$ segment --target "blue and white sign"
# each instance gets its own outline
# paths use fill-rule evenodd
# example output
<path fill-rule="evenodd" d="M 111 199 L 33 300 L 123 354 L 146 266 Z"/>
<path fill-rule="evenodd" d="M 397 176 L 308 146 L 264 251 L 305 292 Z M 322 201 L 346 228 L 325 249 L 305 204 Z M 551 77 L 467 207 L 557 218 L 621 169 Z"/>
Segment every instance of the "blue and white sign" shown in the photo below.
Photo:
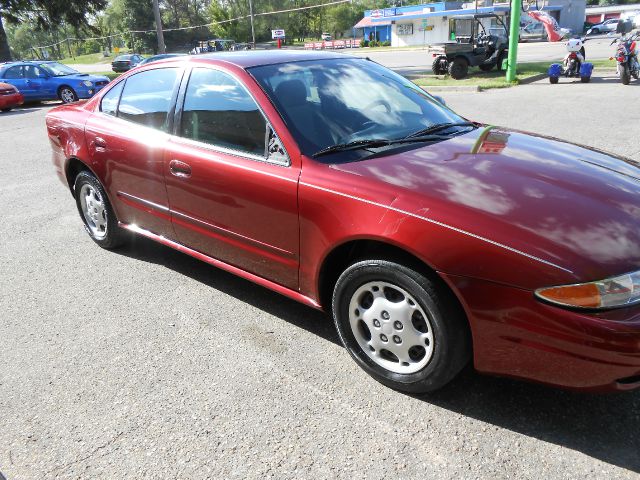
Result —
<path fill-rule="evenodd" d="M 281 29 L 277 29 L 275 30 L 271 30 L 272 32 L 272 39 L 281 39 L 285 38 L 285 30 Z"/>

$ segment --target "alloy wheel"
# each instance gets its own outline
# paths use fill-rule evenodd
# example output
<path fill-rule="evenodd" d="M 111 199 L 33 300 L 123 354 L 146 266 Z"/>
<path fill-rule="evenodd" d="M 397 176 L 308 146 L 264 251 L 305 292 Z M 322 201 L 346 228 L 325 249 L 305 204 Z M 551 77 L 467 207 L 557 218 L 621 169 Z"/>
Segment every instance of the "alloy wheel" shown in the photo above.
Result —
<path fill-rule="evenodd" d="M 107 235 L 107 212 L 105 203 L 100 193 L 91 184 L 84 184 L 81 188 L 79 197 L 82 212 L 88 228 L 93 236 L 99 240 L 103 238 Z"/>
<path fill-rule="evenodd" d="M 412 295 L 396 285 L 381 281 L 372 281 L 362 285 L 352 295 L 349 306 L 349 321 L 353 335 L 364 352 L 378 365 L 394 373 L 407 374 L 415 373 L 425 367 L 433 356 L 434 340 L 430 321 L 424 310 Z"/>

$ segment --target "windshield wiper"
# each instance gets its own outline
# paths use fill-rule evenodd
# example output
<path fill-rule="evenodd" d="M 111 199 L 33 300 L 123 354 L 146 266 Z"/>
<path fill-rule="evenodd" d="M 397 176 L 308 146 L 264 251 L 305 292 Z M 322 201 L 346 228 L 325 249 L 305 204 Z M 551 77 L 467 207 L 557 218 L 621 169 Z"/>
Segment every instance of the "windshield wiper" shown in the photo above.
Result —
<path fill-rule="evenodd" d="M 408 139 L 425 135 L 439 131 L 454 127 L 462 127 L 469 126 L 476 127 L 476 123 L 466 121 L 464 122 L 442 123 L 433 125 L 431 126 L 413 133 L 403 138 Z"/>
<path fill-rule="evenodd" d="M 434 141 L 446 140 L 449 137 L 438 135 L 420 135 L 422 136 L 408 137 L 397 139 L 370 139 L 360 140 L 333 145 L 320 150 L 314 153 L 312 157 L 316 158 L 323 155 L 336 152 L 370 148 L 374 148 L 388 146 L 398 144 Z"/>

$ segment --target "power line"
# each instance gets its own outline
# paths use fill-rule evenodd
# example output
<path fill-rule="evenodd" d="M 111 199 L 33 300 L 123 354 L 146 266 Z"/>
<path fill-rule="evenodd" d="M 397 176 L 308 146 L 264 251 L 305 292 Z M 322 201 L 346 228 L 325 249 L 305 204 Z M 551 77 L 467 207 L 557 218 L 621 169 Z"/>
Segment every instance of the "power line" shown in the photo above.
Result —
<path fill-rule="evenodd" d="M 155 28 L 147 30 L 131 30 L 121 33 L 99 37 L 87 37 L 83 38 L 69 37 L 61 41 L 49 45 L 33 47 L 39 49 L 50 48 L 68 41 L 80 41 L 97 40 L 118 37 L 126 38 L 124 37 L 133 33 L 147 33 L 156 32 Z M 312 9 L 352 2 L 352 0 L 337 0 L 330 2 L 308 6 L 252 14 L 255 16 L 264 16 Z M 199 25 L 183 27 L 167 28 L 163 28 L 161 32 L 169 32 L 196 29 L 233 22 L 250 18 L 251 15 L 243 15 L 231 19 L 221 20 Z"/>

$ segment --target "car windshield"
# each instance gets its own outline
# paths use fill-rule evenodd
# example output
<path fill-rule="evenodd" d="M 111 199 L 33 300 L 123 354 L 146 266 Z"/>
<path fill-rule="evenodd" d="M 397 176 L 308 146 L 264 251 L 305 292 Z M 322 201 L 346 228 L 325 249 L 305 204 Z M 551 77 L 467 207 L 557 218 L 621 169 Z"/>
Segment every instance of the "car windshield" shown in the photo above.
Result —
<path fill-rule="evenodd" d="M 131 59 L 132 57 L 132 55 L 122 55 L 117 57 L 116 57 L 114 61 L 127 61 Z"/>
<path fill-rule="evenodd" d="M 48 63 L 44 64 L 40 64 L 39 66 L 52 76 L 60 76 L 71 75 L 79 73 L 79 72 L 65 65 L 58 63 Z"/>
<path fill-rule="evenodd" d="M 338 59 L 325 59 L 259 66 L 248 69 L 275 105 L 304 154 L 309 156 L 331 146 L 372 139 L 396 140 L 413 135 L 437 125 L 464 123 L 463 119 L 407 79 L 369 60 L 347 57 Z"/>

